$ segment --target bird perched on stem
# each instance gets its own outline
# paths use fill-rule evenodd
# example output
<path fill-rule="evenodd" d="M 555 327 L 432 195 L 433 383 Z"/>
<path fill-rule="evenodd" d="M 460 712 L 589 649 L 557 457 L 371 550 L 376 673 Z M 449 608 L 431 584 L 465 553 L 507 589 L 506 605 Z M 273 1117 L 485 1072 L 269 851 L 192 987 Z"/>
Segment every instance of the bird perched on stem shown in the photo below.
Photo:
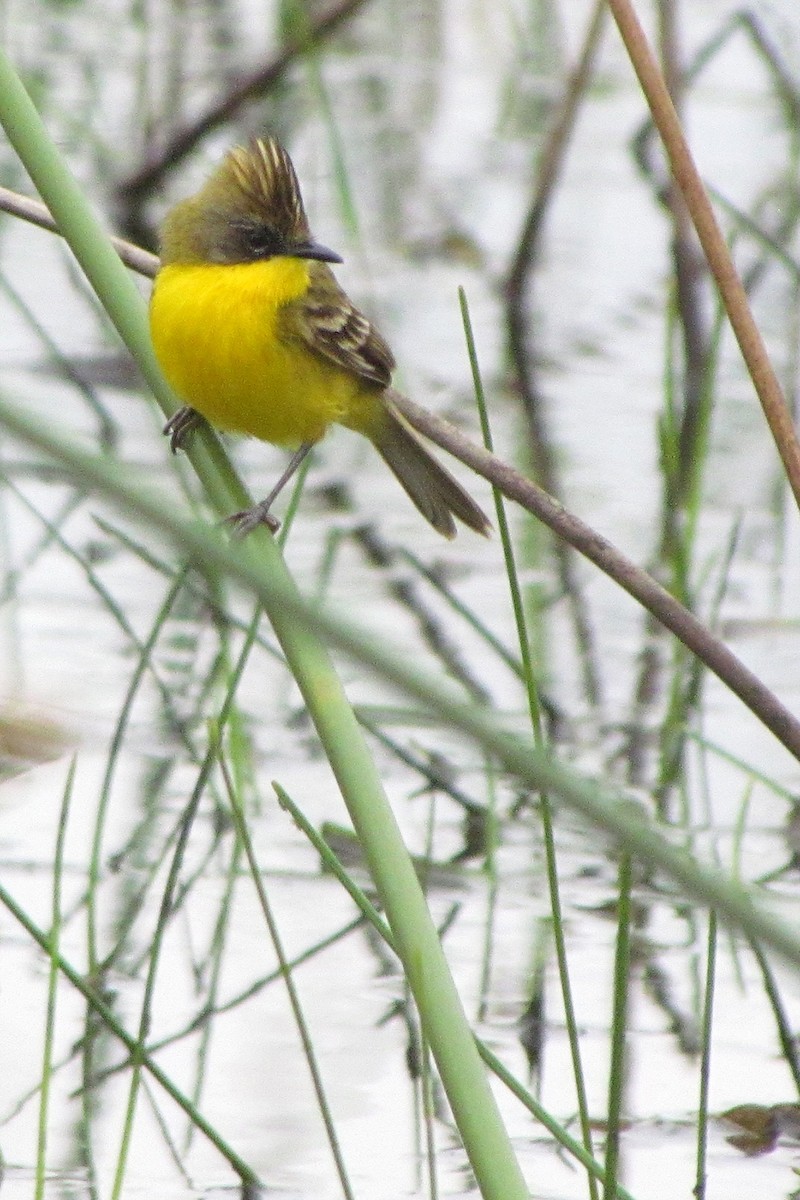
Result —
<path fill-rule="evenodd" d="M 278 528 L 269 507 L 312 446 L 323 437 L 329 425 L 337 422 L 369 438 L 424 517 L 446 538 L 456 535 L 455 519 L 485 535 L 491 523 L 467 492 L 431 454 L 395 406 L 390 381 L 395 362 L 387 342 L 340 288 L 328 264 L 342 262 L 338 255 L 312 239 L 294 168 L 286 151 L 272 138 L 234 148 L 198 193 L 171 209 L 161 229 L 161 263 L 151 299 L 150 320 L 155 353 L 171 386 L 186 403 L 165 425 L 175 452 L 202 416 L 219 429 L 246 434 L 296 450 L 285 471 L 264 501 L 230 518 L 239 536 L 262 524 Z"/>

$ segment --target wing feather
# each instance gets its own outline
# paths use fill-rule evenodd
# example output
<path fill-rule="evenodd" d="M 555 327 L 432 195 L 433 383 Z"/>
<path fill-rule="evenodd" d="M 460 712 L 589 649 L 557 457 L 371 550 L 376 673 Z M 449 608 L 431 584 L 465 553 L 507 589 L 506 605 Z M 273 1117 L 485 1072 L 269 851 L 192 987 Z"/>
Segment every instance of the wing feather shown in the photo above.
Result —
<path fill-rule="evenodd" d="M 353 304 L 338 284 L 329 268 L 323 263 L 314 263 L 308 290 L 300 300 L 285 307 L 283 311 L 284 331 L 290 335 L 301 340 L 308 349 L 340 368 L 368 382 L 384 388 L 389 385 L 395 362 L 391 349 L 369 320 Z"/>

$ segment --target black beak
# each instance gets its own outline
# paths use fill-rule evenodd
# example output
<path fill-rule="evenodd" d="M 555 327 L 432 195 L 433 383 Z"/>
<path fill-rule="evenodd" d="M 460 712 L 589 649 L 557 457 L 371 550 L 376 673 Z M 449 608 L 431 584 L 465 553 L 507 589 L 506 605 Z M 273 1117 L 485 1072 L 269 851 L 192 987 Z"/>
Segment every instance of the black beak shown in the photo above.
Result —
<path fill-rule="evenodd" d="M 290 253 L 292 257 L 303 258 L 332 263 L 343 263 L 342 257 L 332 250 L 312 240 L 292 245 Z"/>

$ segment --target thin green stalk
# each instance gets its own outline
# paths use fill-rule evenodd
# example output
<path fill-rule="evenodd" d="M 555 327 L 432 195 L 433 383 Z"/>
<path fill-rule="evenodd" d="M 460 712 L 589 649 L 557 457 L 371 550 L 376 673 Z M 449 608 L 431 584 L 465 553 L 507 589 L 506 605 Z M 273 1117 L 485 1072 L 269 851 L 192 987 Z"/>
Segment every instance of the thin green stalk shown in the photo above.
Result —
<path fill-rule="evenodd" d="M 355 1200 L 335 1123 L 329 1105 L 315 1049 L 277 923 L 268 897 L 243 810 L 239 792 L 230 774 L 218 742 L 218 755 L 238 836 L 244 852 L 277 960 L 309 1071 L 320 1114 L 325 1128 L 335 1167 L 345 1200 Z"/>
<path fill-rule="evenodd" d="M 428 1196 L 430 1200 L 438 1200 L 439 1188 L 435 1149 L 436 1144 L 435 1133 L 436 1106 L 435 1091 L 436 1082 L 430 1048 L 423 1028 L 420 1032 L 419 1063 L 419 1075 L 421 1106 L 424 1135 L 424 1151 L 427 1168 Z M 426 893 L 429 886 L 429 868 L 434 856 L 434 837 L 436 825 L 436 792 L 431 790 L 421 873 L 421 882 Z"/>
<path fill-rule="evenodd" d="M 656 810 L 661 816 L 666 816 L 668 795 L 673 785 L 685 777 L 684 762 L 687 731 L 693 715 L 699 711 L 701 693 L 706 673 L 700 660 L 689 656 L 685 647 L 679 643 L 673 646 L 671 676 L 665 713 L 662 718 L 659 739 L 658 777 L 654 792 Z M 726 595 L 731 567 L 739 539 L 740 521 L 736 521 L 732 530 L 720 569 L 719 579 L 712 596 L 707 621 L 711 629 L 718 624 L 723 601 Z M 689 570 L 693 549 L 686 540 L 683 544 L 683 559 Z M 679 815 L 684 825 L 689 823 L 689 813 L 685 811 Z"/>
<path fill-rule="evenodd" d="M 578 1027 L 569 975 L 551 801 L 546 791 L 540 791 L 540 811 L 554 940 L 583 1142 L 588 1154 L 593 1157 L 593 1146 L 587 1093 L 581 1057 Z M 501 538 L 522 666 L 522 678 L 525 684 L 530 719 L 535 747 L 542 749 L 545 743 L 536 675 L 521 588 L 502 495 L 497 488 L 493 488 L 498 526 Z M 466 295 L 464 288 L 459 288 L 459 303 L 484 443 L 488 451 L 493 449 L 491 430 Z M 590 1172 L 587 1177 L 591 1200 L 597 1200 L 598 1192 L 594 1175 Z"/>
<path fill-rule="evenodd" d="M 750 938 L 750 946 L 759 967 L 764 985 L 764 992 L 772 1011 L 781 1051 L 792 1079 L 796 1095 L 800 1098 L 800 1062 L 798 1058 L 797 1037 L 794 1023 L 787 1012 L 780 993 L 777 979 L 766 956 L 756 940 Z"/>
<path fill-rule="evenodd" d="M 760 784 L 784 801 L 791 803 L 796 799 L 796 789 L 783 786 L 775 779 L 755 765 L 746 761 L 719 743 L 694 730 L 689 730 L 687 734 L 687 739 L 693 742 L 703 750 L 711 752 L 723 762 L 735 768 L 754 782 Z"/>
<path fill-rule="evenodd" d="M 148 964 L 141 1010 L 136 1052 L 132 1057 L 132 1070 L 112 1192 L 112 1200 L 119 1200 L 124 1182 L 124 1176 L 134 1125 L 134 1120 L 143 1066 L 144 1048 L 147 1042 L 152 1019 L 152 1006 L 163 938 L 169 921 L 180 902 L 177 896 L 178 883 L 190 832 L 215 759 L 215 747 L 211 746 L 207 751 L 188 805 L 182 817 L 162 898 L 156 927 L 148 951 Z M 219 719 L 222 727 L 227 720 L 252 644 L 252 633 L 229 680 Z M 162 606 L 160 616 L 171 610 L 172 602 L 183 584 L 182 575 L 178 575 L 169 596 L 169 603 Z M 257 609 L 252 622 L 253 632 L 261 610 Z"/>
<path fill-rule="evenodd" d="M 720 303 L 717 308 L 712 328 L 709 334 L 704 373 L 700 392 L 694 443 L 686 471 L 684 549 L 687 564 L 692 559 L 697 540 L 698 524 L 703 511 L 704 481 L 709 458 L 711 425 L 713 413 L 721 343 L 725 328 L 725 313 Z M 688 591 L 690 584 L 687 571 L 686 586 Z"/>
<path fill-rule="evenodd" d="M 483 874 L 486 880 L 486 912 L 480 970 L 478 1020 L 481 1024 L 487 1020 L 488 995 L 493 973 L 494 952 L 497 944 L 496 920 L 498 908 L 499 886 L 499 876 L 497 862 L 497 850 L 499 841 L 498 804 L 498 785 L 497 772 L 491 756 L 486 756 L 483 769 L 487 799 L 486 816 L 482 824 L 485 842 L 485 850 L 483 858 Z"/>
<path fill-rule="evenodd" d="M 273 781 L 272 786 L 280 804 L 290 815 L 300 830 L 311 843 L 320 857 L 325 872 L 333 875 L 347 892 L 361 912 L 395 953 L 397 952 L 391 930 L 383 917 L 364 892 L 354 881 L 342 865 L 339 859 L 327 843 L 308 820 L 286 791 L 277 781 Z"/>
<path fill-rule="evenodd" d="M 594 1178 L 602 1184 L 605 1178 L 604 1168 L 539 1102 L 484 1043 L 478 1040 L 477 1045 L 482 1058 L 493 1073 L 567 1152 L 583 1165 Z M 286 808 L 302 832 L 306 836 L 322 859 L 326 870 L 333 874 L 347 890 L 373 927 L 392 949 L 394 948 L 391 932 L 365 895 L 351 879 L 318 832 L 284 790 L 274 784 L 282 806 Z M 633 1200 L 629 1193 L 618 1183 L 616 1190 L 617 1200 Z"/>
<path fill-rule="evenodd" d="M 151 656 L 178 595 L 184 584 L 184 571 L 176 576 L 159 609 L 146 640 L 142 646 L 112 733 L 94 826 L 89 863 L 87 891 L 87 948 L 90 975 L 94 975 L 99 966 L 98 927 L 96 898 L 102 874 L 102 847 L 111 795 L 113 777 L 118 763 L 133 706 L 144 678 L 151 665 Z M 87 1036 L 87 1045 L 91 1045 L 91 1038 Z"/>
<path fill-rule="evenodd" d="M 436 1108 L 434 1089 L 434 1077 L 429 1044 L 423 1034 L 421 1041 L 420 1081 L 421 1085 L 422 1111 L 425 1136 L 425 1158 L 427 1165 L 428 1195 L 430 1200 L 439 1200 L 439 1186 L 435 1152 L 436 1148 L 435 1130 Z"/>
<path fill-rule="evenodd" d="M 620 1137 L 625 1089 L 627 1026 L 629 993 L 631 902 L 631 895 L 633 875 L 631 857 L 627 854 L 622 854 L 618 872 L 618 916 L 614 979 L 611 1056 L 610 1061 L 604 1191 L 604 1200 L 611 1200 L 616 1195 L 620 1152 Z"/>
<path fill-rule="evenodd" d="M 714 992 L 716 980 L 717 928 L 716 915 L 713 909 L 709 912 L 707 944 L 706 970 L 702 1022 L 702 1050 L 700 1066 L 700 1085 L 698 1107 L 696 1174 L 694 1193 L 696 1200 L 704 1200 L 706 1185 L 707 1144 L 708 1136 L 710 1077 Z"/>
<path fill-rule="evenodd" d="M 69 766 L 59 816 L 53 866 L 52 909 L 47 1002 L 38 1124 L 35 1190 L 35 1200 L 43 1200 L 46 1184 L 47 1152 L 47 1130 L 49 1111 L 50 1086 L 53 1070 L 53 1057 L 58 979 L 59 975 L 58 961 L 62 920 L 62 891 L 64 851 L 69 812 L 73 791 L 77 759 L 73 756 Z"/>
<path fill-rule="evenodd" d="M 245 1187 L 257 1189 L 261 1184 L 251 1167 L 237 1154 L 176 1086 L 170 1077 L 142 1049 L 137 1039 L 124 1028 L 113 1010 L 81 972 L 52 947 L 50 936 L 33 922 L 26 910 L 16 902 L 10 892 L 0 883 L 0 902 L 33 940 L 40 946 L 44 953 L 55 960 L 59 971 L 84 998 L 109 1032 L 124 1044 L 132 1058 L 138 1056 L 146 1069 L 214 1146 L 239 1177 Z"/>
<path fill-rule="evenodd" d="M 220 991 L 224 968 L 227 964 L 224 951 L 228 945 L 227 936 L 233 924 L 235 890 L 241 879 L 243 848 L 239 838 L 234 836 L 230 858 L 226 865 L 224 890 L 216 916 L 209 948 L 209 962 L 202 965 L 201 972 L 203 979 L 207 979 L 203 994 L 205 1011 L 209 1014 L 220 1010 L 217 1000 Z M 194 1026 L 200 1033 L 193 1067 L 194 1073 L 190 1094 L 193 1102 L 199 1106 L 205 1085 L 212 1045 L 213 1034 L 217 1025 L 209 1018 Z M 188 1154 L 195 1130 L 189 1124 L 183 1144 L 184 1153 Z M 148 1047 L 150 1053 L 155 1053 L 155 1048 L 151 1042 Z M 235 719 L 235 713 L 231 712 L 229 720 Z"/>
<path fill-rule="evenodd" d="M 163 940 L 166 928 L 173 914 L 177 887 L 191 828 L 204 792 L 206 783 L 216 757 L 216 746 L 210 746 L 207 752 L 189 802 L 183 814 L 180 828 L 162 897 L 154 934 L 148 951 L 148 966 L 141 1007 L 136 1049 L 132 1056 L 132 1071 L 112 1191 L 112 1200 L 119 1200 L 122 1191 L 143 1065 L 143 1052 L 147 1042 L 152 1019 L 152 1005 Z M 236 669 L 231 676 L 219 719 L 222 726 L 227 717 L 253 641 L 249 639 Z M 180 576 L 175 581 L 173 598 L 182 584 Z M 171 603 L 162 607 L 162 614 L 171 608 Z M 252 624 L 257 623 L 258 611 Z"/>
<path fill-rule="evenodd" d="M 189 1193 L 194 1189 L 194 1184 L 187 1167 L 186 1156 L 181 1152 L 181 1148 L 177 1143 L 168 1122 L 157 1101 L 156 1090 L 147 1076 L 142 1079 L 142 1089 L 150 1111 L 177 1172 Z M 248 1200 L 246 1188 L 242 1188 L 242 1200 Z"/>
<path fill-rule="evenodd" d="M 245 1003 L 261 991 L 281 978 L 280 968 L 261 977 L 222 1003 L 206 1003 L 198 1013 L 179 1029 L 148 1043 L 147 1054 L 151 1056 L 168 1047 L 176 1044 L 210 1024 L 216 1016 L 231 1012 Z M 359 916 L 339 929 L 300 952 L 288 962 L 288 968 L 293 971 L 363 926 L 363 919 Z M 93 1081 L 99 1084 L 128 1065 L 128 1056 L 123 1060 L 113 1063 L 94 1074 Z"/>
<path fill-rule="evenodd" d="M 532 1116 L 578 1161 L 586 1168 L 599 1183 L 604 1184 L 606 1180 L 604 1168 L 587 1152 L 582 1144 L 571 1136 L 551 1115 L 530 1092 L 505 1066 L 502 1061 L 482 1042 L 480 1048 L 482 1058 L 487 1065 Z M 633 1200 L 631 1194 L 621 1184 L 617 1183 L 613 1195 L 616 1200 Z"/>

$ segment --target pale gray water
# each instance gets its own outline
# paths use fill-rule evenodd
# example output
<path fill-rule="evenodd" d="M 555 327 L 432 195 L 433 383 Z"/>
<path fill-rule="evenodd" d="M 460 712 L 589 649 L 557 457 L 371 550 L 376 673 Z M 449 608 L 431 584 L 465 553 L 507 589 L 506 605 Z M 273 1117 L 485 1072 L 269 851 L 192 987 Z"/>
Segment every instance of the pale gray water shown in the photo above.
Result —
<path fill-rule="evenodd" d="M 516 458 L 521 425 L 506 390 L 499 282 L 528 203 L 535 134 L 577 44 L 588 6 L 550 5 L 413 4 L 369 6 L 350 38 L 358 52 L 323 56 L 323 77 L 337 118 L 362 240 L 344 228 L 326 134 L 302 68 L 294 78 L 307 120 L 291 142 L 316 233 L 346 256 L 340 278 L 390 335 L 408 392 L 475 427 L 456 288 L 466 286 L 499 450 Z M 550 425 L 569 505 L 641 563 L 653 554 L 660 491 L 655 424 L 661 402 L 668 227 L 627 152 L 642 117 L 641 100 L 613 28 L 608 28 L 592 101 L 584 108 L 548 227 L 544 263 L 535 288 L 535 320 Z M 73 728 L 80 749 L 67 848 L 66 910 L 82 896 L 108 742 L 133 670 L 130 646 L 67 554 L 52 548 L 22 571 L 17 601 L 3 605 L 3 690 Z M 296 974 L 357 1195 L 423 1194 L 402 1024 L 383 1021 L 402 989 L 357 932 Z M 782 558 L 771 497 L 776 458 L 730 337 L 725 345 L 697 567 L 719 568 L 734 522 L 743 521 L 721 623 L 733 647 L 795 709 L 797 705 L 797 517 L 787 504 Z M 275 985 L 214 1022 L 200 1108 L 273 1190 L 316 1199 L 340 1194 L 284 994 Z M 109 190 L 96 180 L 130 168 L 140 141 L 131 113 L 142 39 L 126 10 L 102 3 L 61 10 L 39 3 L 7 17 L 16 62 L 46 71 L 47 125 L 102 209 Z M 258 722 L 255 839 L 288 952 L 294 955 L 352 919 L 353 908 L 271 796 L 277 778 L 314 822 L 345 820 L 342 803 L 303 723 L 286 724 L 299 702 L 282 669 L 263 653 L 250 665 L 239 700 Z M 437 920 L 462 905 L 446 944 L 470 1016 L 486 1001 L 480 1032 L 522 1078 L 527 1073 L 515 1030 L 525 1002 L 538 920 L 547 914 L 536 818 L 510 826 L 500 853 L 492 971 L 484 998 L 479 975 L 488 904 L 485 879 L 433 896 Z M 313 485 L 346 477 L 360 516 L 377 515 L 382 535 L 450 568 L 458 592 L 510 646 L 514 641 L 499 544 L 464 535 L 450 547 L 425 527 L 365 443 L 337 430 L 322 447 L 287 555 L 304 588 L 314 588 L 336 516 L 323 515 Z M 639 1200 L 692 1194 L 698 1066 L 679 1052 L 662 1010 L 638 987 L 633 988 L 629 1110 L 635 1123 L 624 1143 L 625 1184 Z M 760 62 L 740 35 L 703 76 L 688 105 L 694 145 L 704 176 L 745 210 L 791 167 L 790 138 Z M 563 604 L 549 624 L 549 687 L 569 718 L 568 754 L 612 779 L 641 643 L 641 614 L 591 567 L 582 567 L 607 701 L 599 717 L 587 710 Z M 558 823 L 570 954 L 593 1115 L 605 1112 L 613 923 L 600 907 L 614 895 L 615 867 L 566 813 Z M 31 1195 L 37 1100 L 10 1114 L 40 1073 L 47 965 L 8 915 L 0 915 L 0 1147 L 8 1163 L 4 1191 L 12 1200 Z M 710 1108 L 794 1099 L 757 968 L 745 950 L 735 959 L 721 940 Z M 231 837 L 210 853 L 214 814 L 209 801 L 197 819 L 186 874 L 207 860 L 184 917 L 171 925 L 154 1012 L 154 1037 L 179 1029 L 196 1013 L 209 982 L 208 949 L 226 886 Z M 67 763 L 65 757 L 6 782 L 0 802 L 0 855 L 5 885 L 44 927 L 50 919 L 50 866 Z M 690 761 L 692 821 L 709 805 L 713 832 L 698 831 L 698 849 L 732 863 L 740 807 L 749 804 L 741 874 L 754 879 L 789 857 L 779 837 L 787 802 L 713 755 Z M 105 344 L 52 236 L 6 221 L 2 270 L 64 352 L 89 353 Z M 158 1093 L 188 1179 L 182 1179 L 145 1097 L 140 1096 L 125 1192 L 183 1199 L 230 1189 L 233 1176 L 199 1134 L 185 1146 L 185 1123 Z M 184 757 L 158 718 L 157 693 L 149 682 L 135 706 L 113 782 L 101 858 L 105 867 L 144 819 L 147 771 L 158 758 Z M 90 1195 L 75 1161 L 78 1067 L 70 1052 L 82 1032 L 82 1005 L 66 985 L 58 993 L 56 1060 L 71 1059 L 54 1079 L 48 1152 L 52 1197 Z M 3 301 L 0 352 L 6 394 L 89 436 L 97 427 L 73 389 L 30 369 L 44 354 L 29 326 Z M 441 670 L 359 551 L 344 545 L 326 586 L 331 602 Z M 119 872 L 105 870 L 99 921 L 102 954 L 196 779 L 191 766 L 180 766 Z M 707 681 L 702 733 L 791 791 L 798 766 L 715 681 Z M 785 1197 L 794 1186 L 795 1149 L 747 1160 L 712 1131 L 707 1200 Z M 249 880 L 238 880 L 219 989 L 224 1002 L 275 967 Z M 218 643 L 205 614 L 188 613 L 156 655 L 158 672 L 189 715 Z M 653 900 L 648 929 L 682 1011 L 693 1009 L 706 931 Z M 536 1196 L 585 1197 L 585 1177 L 562 1162 L 545 1134 L 501 1091 L 501 1103 Z M 138 395 L 108 390 L 103 397 L 120 428 L 118 454 L 166 487 L 168 455 L 153 414 Z M 95 569 L 144 639 L 167 587 L 161 577 L 113 547 Z M 548 959 L 543 1103 L 565 1121 L 575 1107 L 552 953 Z M 111 979 L 130 1029 L 138 1022 L 144 952 L 165 877 L 161 867 L 122 963 Z M 127 1091 L 119 1079 L 102 1085 L 92 1127 L 101 1196 L 109 1195 Z M 756 301 L 781 374 L 793 384 L 790 287 L 774 267 Z M 398 816 L 415 852 L 425 847 L 427 808 L 416 776 L 379 751 Z M 501 709 L 522 710 L 520 688 L 474 636 L 454 625 L 462 653 Z M 396 737 L 413 748 L 459 754 L 459 786 L 485 802 L 482 764 L 445 734 L 398 721 Z M 20 570 L 43 528 L 10 494 L 3 499 L 5 562 Z M 800 20 L 791 1 L 754 7 L 788 65 L 796 61 Z M 683 6 L 680 17 L 686 55 L 719 28 L 734 5 L 710 1 Z M 269 17 L 251 3 L 238 8 L 236 57 L 251 61 L 269 42 Z M 114 517 L 99 500 L 85 500 L 64 528 L 71 546 L 109 548 L 94 516 Z M 450 1196 L 468 1191 L 460 1155 L 438 1126 L 440 1188 Z M 189 191 L 235 136 L 226 129 L 168 187 L 170 197 Z M 196 69 L 220 63 L 208 13 L 187 16 Z M 282 461 L 279 452 L 252 443 L 235 451 L 258 491 Z M 187 1092 L 196 1084 L 198 1041 L 191 1038 L 159 1059 Z M 20 470 L 15 481 L 52 521 L 67 493 Z M 461 847 L 458 810 L 438 800 L 437 857 Z M 362 704 L 397 700 L 346 663 L 342 670 L 352 696 Z M 64 932 L 64 953 L 83 969 L 86 918 L 75 914 Z M 799 1016 L 797 980 L 779 976 L 790 1019 Z M 797 879 L 777 885 L 790 918 L 796 913 Z M 149 14 L 154 41 L 169 34 L 165 8 Z M 152 54 L 152 90 L 159 97 L 165 58 Z M 4 445 L 3 463 L 28 463 L 28 452 Z M 440 248 L 453 231 L 463 236 L 460 249 Z M 104 1045 L 99 1061 L 118 1062 L 118 1050 Z"/>

